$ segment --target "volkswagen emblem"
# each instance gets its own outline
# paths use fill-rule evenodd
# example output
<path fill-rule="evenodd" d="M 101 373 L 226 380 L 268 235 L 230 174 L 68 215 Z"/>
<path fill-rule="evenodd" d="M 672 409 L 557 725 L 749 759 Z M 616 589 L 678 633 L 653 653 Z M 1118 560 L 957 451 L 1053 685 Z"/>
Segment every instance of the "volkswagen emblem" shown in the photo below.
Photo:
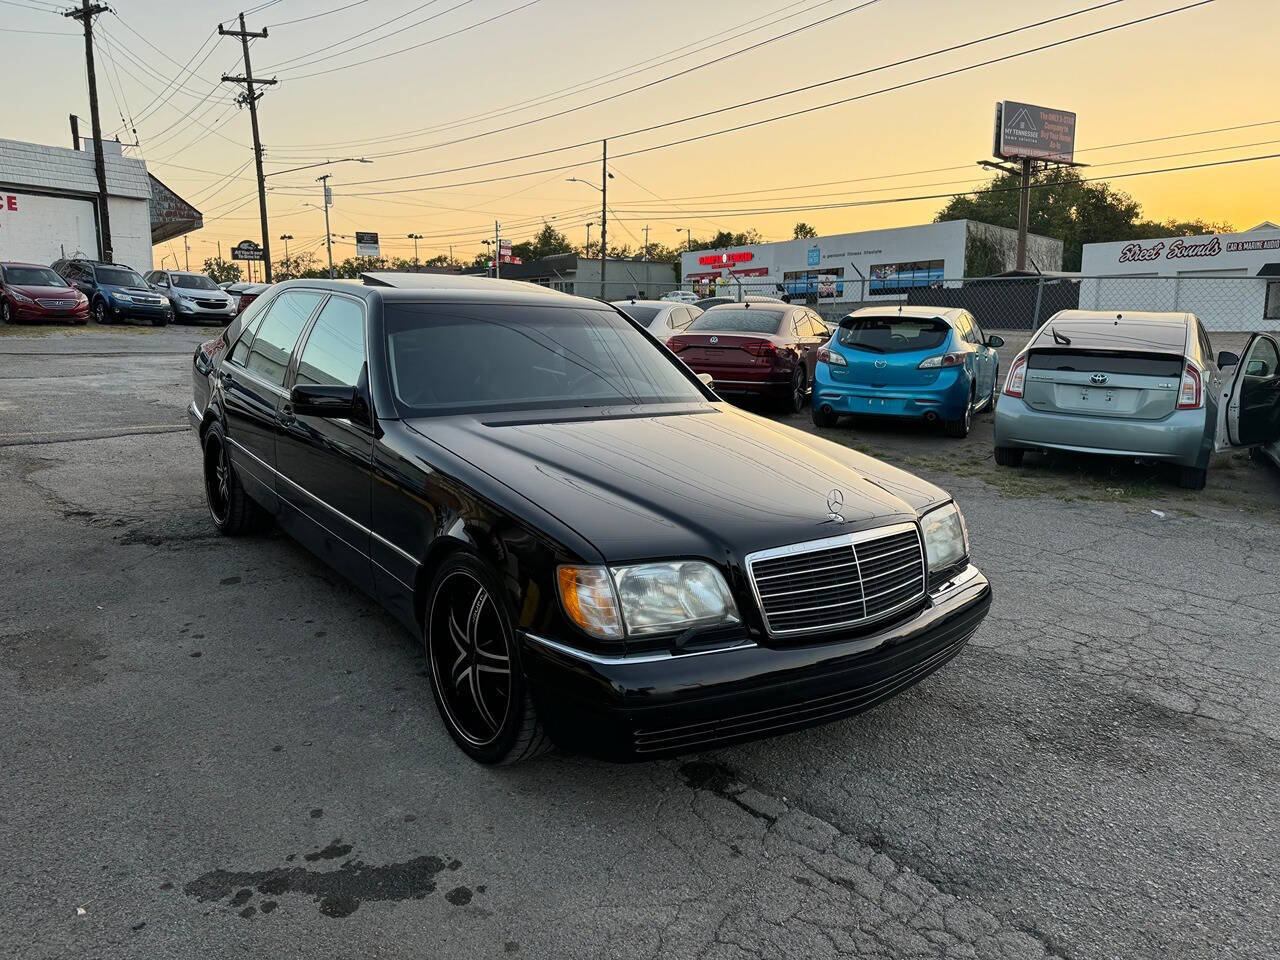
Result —
<path fill-rule="evenodd" d="M 844 503 L 844 497 L 842 492 L 839 488 L 834 488 L 828 493 L 826 501 L 828 509 L 828 520 L 840 523 L 846 522 L 840 511 Z"/>
<path fill-rule="evenodd" d="M 712 335 L 708 341 L 712 344 L 718 343 L 718 336 Z"/>
<path fill-rule="evenodd" d="M 1108 381 L 1108 376 L 1103 373 L 1094 373 L 1090 379 L 1093 384 L 1100 385 L 1106 384 Z"/>
<path fill-rule="evenodd" d="M 888 365 L 887 360 L 882 360 L 878 359 L 874 361 L 874 366 L 877 368 L 886 368 Z"/>

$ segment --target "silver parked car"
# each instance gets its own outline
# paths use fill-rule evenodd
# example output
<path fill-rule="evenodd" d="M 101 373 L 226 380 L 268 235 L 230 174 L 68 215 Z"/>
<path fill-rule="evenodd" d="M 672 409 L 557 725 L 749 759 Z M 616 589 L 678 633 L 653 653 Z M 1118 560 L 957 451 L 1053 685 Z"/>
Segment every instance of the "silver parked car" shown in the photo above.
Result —
<path fill-rule="evenodd" d="M 154 289 L 167 296 L 173 309 L 174 317 L 177 322 L 191 322 L 214 321 L 227 324 L 236 314 L 238 301 L 236 297 L 220 288 L 212 279 L 205 275 L 187 271 L 153 270 L 144 277 Z"/>
<path fill-rule="evenodd" d="M 638 323 L 648 328 L 655 337 L 664 342 L 666 338 L 686 328 L 705 311 L 691 304 L 668 300 L 627 299 L 613 302 L 616 306 Z"/>
<path fill-rule="evenodd" d="M 1278 422 L 1275 340 L 1262 335 L 1251 339 L 1243 364 L 1234 353 L 1214 354 L 1208 335 L 1195 314 L 1186 313 L 1122 312 L 1068 310 L 1057 313 L 1035 333 L 1011 365 L 995 411 L 995 461 L 1003 466 L 1019 466 L 1026 450 L 1051 450 L 1161 460 L 1177 466 L 1182 487 L 1203 489 L 1211 453 L 1229 446 L 1257 446 L 1274 440 Z"/>

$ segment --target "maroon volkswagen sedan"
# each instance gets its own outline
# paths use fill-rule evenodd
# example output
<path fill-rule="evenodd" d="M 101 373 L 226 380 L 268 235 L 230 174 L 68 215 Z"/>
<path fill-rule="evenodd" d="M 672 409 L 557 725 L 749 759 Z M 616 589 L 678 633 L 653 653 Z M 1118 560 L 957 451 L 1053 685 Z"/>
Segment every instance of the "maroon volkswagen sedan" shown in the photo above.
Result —
<path fill-rule="evenodd" d="M 810 308 L 796 305 L 748 302 L 723 304 L 708 309 L 679 334 L 668 339 L 667 344 L 695 373 L 711 375 L 715 391 L 723 396 L 750 395 L 772 399 L 783 411 L 794 412 L 801 410 L 812 385 L 818 348 L 831 336 L 822 321 Z"/>
<path fill-rule="evenodd" d="M 0 323 L 68 322 L 78 324 L 86 324 L 89 316 L 89 303 L 84 294 L 72 287 L 50 267 L 33 264 L 8 262 L 0 264 Z"/>

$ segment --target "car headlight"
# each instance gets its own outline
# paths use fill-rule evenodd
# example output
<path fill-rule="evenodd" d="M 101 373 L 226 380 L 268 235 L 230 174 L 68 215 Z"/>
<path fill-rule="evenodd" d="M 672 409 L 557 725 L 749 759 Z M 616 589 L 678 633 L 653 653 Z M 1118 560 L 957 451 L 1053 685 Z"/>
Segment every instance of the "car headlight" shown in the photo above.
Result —
<path fill-rule="evenodd" d="M 724 578 L 714 566 L 702 561 L 685 560 L 609 567 L 562 566 L 558 568 L 558 586 L 563 606 L 571 621 L 591 636 L 608 640 L 688 629 L 692 627 L 739 622 L 738 611 Z"/>
<path fill-rule="evenodd" d="M 19 303 L 30 304 L 34 302 L 32 298 L 30 298 L 15 290 L 11 290 L 10 293 L 14 300 Z"/>
<path fill-rule="evenodd" d="M 924 515 L 921 522 L 929 570 L 934 571 L 942 570 L 961 562 L 969 553 L 967 530 L 962 514 L 954 503 L 949 503 Z"/>
<path fill-rule="evenodd" d="M 117 301 L 125 303 L 133 303 L 133 298 L 129 295 L 117 292 L 109 292 L 107 295 L 109 300 L 113 301 Z"/>

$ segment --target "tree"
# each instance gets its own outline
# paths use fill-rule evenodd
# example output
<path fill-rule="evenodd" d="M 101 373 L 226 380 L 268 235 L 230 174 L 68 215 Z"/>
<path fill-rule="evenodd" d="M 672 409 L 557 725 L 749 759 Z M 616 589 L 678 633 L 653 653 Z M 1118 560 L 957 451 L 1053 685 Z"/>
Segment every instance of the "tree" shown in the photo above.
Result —
<path fill-rule="evenodd" d="M 282 280 L 302 278 L 327 277 L 327 267 L 321 269 L 317 256 L 310 252 L 303 252 L 283 258 L 276 262 L 273 272 L 275 279 Z"/>
<path fill-rule="evenodd" d="M 224 260 L 220 257 L 213 257 L 205 260 L 203 264 L 203 272 L 217 283 L 231 283 L 241 281 L 242 273 L 238 264 Z"/>
<path fill-rule="evenodd" d="M 817 237 L 817 232 L 814 227 L 805 222 L 800 222 L 795 225 L 793 233 L 793 239 L 804 239 Z"/>
<path fill-rule="evenodd" d="M 752 227 L 738 233 L 722 230 L 707 240 L 694 239 L 690 245 L 690 249 L 696 250 L 703 249 L 717 249 L 755 244 L 762 242 L 762 235 Z"/>
<path fill-rule="evenodd" d="M 560 254 L 574 253 L 574 247 L 566 236 L 558 231 L 549 223 L 544 223 L 542 228 L 532 240 L 513 245 L 511 253 L 525 261 L 529 261 Z"/>
<path fill-rule="evenodd" d="M 1056 168 L 1037 174 L 1033 179 L 1029 217 L 1029 232 L 1063 240 L 1063 269 L 1080 270 L 1083 244 L 1094 242 L 1137 239 L 1161 236 L 1230 230 L 1229 224 L 1208 224 L 1198 221 L 1156 223 L 1141 219 L 1141 205 L 1129 195 L 1113 188 L 1106 182 L 1085 183 L 1078 171 L 1070 168 Z M 934 218 L 935 222 L 965 219 L 1016 229 L 1019 203 L 1019 179 L 1016 175 L 1002 174 L 975 194 L 952 197 Z M 991 260 L 989 250 L 965 252 L 976 254 L 975 263 Z"/>

